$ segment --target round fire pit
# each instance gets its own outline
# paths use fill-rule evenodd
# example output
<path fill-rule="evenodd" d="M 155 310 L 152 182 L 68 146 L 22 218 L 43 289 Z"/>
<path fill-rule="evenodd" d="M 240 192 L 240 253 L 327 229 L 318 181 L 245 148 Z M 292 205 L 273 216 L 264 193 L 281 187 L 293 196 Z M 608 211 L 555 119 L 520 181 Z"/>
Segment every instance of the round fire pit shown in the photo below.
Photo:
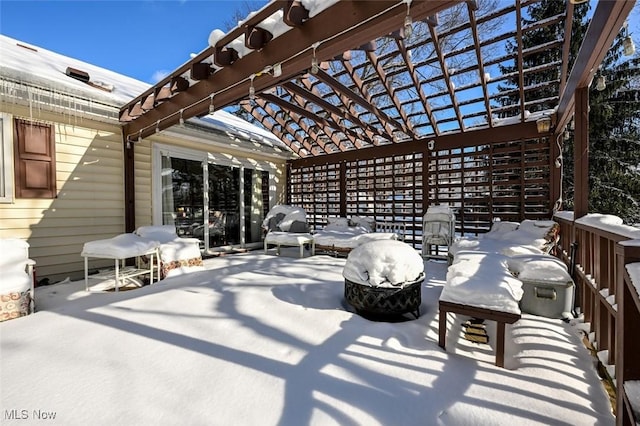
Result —
<path fill-rule="evenodd" d="M 357 313 L 363 316 L 388 318 L 401 316 L 410 312 L 416 318 L 420 317 L 421 287 L 424 280 L 424 262 L 420 254 L 412 247 L 404 242 L 393 240 L 376 240 L 360 245 L 350 252 L 343 271 L 345 282 L 344 296 L 347 303 L 355 309 Z"/>
<path fill-rule="evenodd" d="M 410 313 L 414 315 L 416 319 L 420 316 L 421 292 L 421 286 L 424 279 L 424 274 L 418 279 L 410 283 L 406 283 L 401 287 L 373 287 L 367 284 L 362 284 L 351 281 L 345 278 L 345 287 L 344 292 L 345 300 L 360 314 L 370 314 L 386 316 L 403 315 L 401 314 Z"/>

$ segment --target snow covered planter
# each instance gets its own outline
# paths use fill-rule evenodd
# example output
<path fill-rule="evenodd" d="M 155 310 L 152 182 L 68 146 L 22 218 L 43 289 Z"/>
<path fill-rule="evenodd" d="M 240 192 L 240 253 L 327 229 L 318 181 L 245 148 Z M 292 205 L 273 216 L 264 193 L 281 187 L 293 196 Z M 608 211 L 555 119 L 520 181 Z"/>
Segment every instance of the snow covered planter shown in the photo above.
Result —
<path fill-rule="evenodd" d="M 343 272 L 345 280 L 345 299 L 358 313 L 363 315 L 372 314 L 384 316 L 396 316 L 411 312 L 417 319 L 420 314 L 419 310 L 421 302 L 421 285 L 424 279 L 424 262 L 420 254 L 408 244 L 395 240 L 376 240 L 358 246 L 349 253 Z"/>

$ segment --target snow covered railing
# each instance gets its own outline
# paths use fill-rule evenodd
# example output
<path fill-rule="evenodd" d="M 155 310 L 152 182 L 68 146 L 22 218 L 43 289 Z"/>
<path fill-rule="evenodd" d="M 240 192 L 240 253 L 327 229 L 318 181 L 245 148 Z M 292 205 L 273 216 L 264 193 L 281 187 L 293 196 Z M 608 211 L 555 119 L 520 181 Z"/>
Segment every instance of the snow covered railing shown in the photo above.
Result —
<path fill-rule="evenodd" d="M 557 255 L 570 266 L 574 266 L 572 273 L 577 287 L 576 300 L 577 311 L 583 315 L 584 322 L 592 324 L 593 346 L 599 351 L 608 350 L 609 357 L 608 364 L 615 364 L 616 354 L 616 324 L 618 297 L 616 287 L 622 276 L 621 265 L 615 250 L 618 243 L 623 241 L 640 238 L 640 229 L 624 224 L 622 220 L 616 216 L 596 213 L 588 214 L 574 221 L 572 212 L 557 212 L 553 218 L 561 225 L 559 249 Z M 571 249 L 571 244 L 575 244 L 575 254 Z"/>
<path fill-rule="evenodd" d="M 637 327 L 640 321 L 640 239 L 622 241 L 616 247 L 616 256 L 619 261 L 618 265 L 623 265 L 624 269 L 619 280 L 618 305 L 619 314 L 616 329 L 617 347 L 616 368 L 618 372 L 616 376 L 617 398 L 617 413 L 618 419 L 617 424 L 638 424 L 640 420 L 640 364 L 637 360 L 637 354 L 640 349 L 640 340 L 638 336 Z"/>

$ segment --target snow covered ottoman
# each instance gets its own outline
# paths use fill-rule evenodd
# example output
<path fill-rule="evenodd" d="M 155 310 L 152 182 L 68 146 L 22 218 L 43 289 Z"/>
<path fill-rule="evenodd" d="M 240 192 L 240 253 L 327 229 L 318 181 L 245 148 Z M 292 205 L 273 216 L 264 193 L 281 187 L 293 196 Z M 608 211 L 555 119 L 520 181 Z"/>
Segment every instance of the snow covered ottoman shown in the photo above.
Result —
<path fill-rule="evenodd" d="M 345 280 L 345 299 L 360 314 L 364 316 L 371 315 L 386 317 L 398 316 L 407 313 L 412 313 L 417 319 L 420 315 L 421 293 L 421 286 L 424 279 L 424 262 L 420 254 L 409 245 L 403 242 L 395 240 L 374 240 L 356 247 L 349 254 L 343 272 Z"/>

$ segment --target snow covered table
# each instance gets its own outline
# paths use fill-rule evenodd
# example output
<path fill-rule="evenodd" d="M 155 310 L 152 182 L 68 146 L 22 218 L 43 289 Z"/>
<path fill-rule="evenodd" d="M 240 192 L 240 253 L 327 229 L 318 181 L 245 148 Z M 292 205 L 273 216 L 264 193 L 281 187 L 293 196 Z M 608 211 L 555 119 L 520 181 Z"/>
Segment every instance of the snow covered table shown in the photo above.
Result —
<path fill-rule="evenodd" d="M 424 262 L 420 254 L 409 245 L 403 242 L 395 240 L 375 240 L 363 244 L 353 249 L 349 254 L 343 272 L 345 280 L 345 299 L 357 312 L 365 315 L 370 314 L 389 316 L 412 313 L 417 319 L 420 315 L 421 293 L 421 286 L 424 279 Z"/>
<path fill-rule="evenodd" d="M 305 245 L 309 245 L 311 248 L 311 255 L 315 255 L 315 244 L 313 236 L 309 233 L 302 233 L 278 231 L 269 231 L 264 238 L 264 253 L 267 254 L 269 244 L 270 245 L 275 245 L 278 256 L 279 255 L 281 246 L 290 246 L 299 247 L 300 253 L 300 258 L 304 257 L 304 249 Z"/>
<path fill-rule="evenodd" d="M 111 273 L 94 275 L 93 278 L 109 279 L 111 278 L 115 279 L 115 291 L 118 291 L 119 287 L 124 284 L 127 279 L 142 275 L 149 274 L 151 285 L 154 281 L 154 269 L 159 272 L 159 260 L 158 250 L 160 246 L 159 242 L 141 237 L 135 234 L 126 233 L 112 238 L 87 242 L 85 243 L 81 254 L 84 258 L 85 286 L 86 291 L 89 291 L 88 278 L 88 258 L 93 258 L 114 259 L 115 267 L 115 273 Z M 124 268 L 124 262 L 126 259 L 139 257 L 140 256 L 149 256 L 149 268 L 142 269 L 135 267 L 128 267 Z"/>

